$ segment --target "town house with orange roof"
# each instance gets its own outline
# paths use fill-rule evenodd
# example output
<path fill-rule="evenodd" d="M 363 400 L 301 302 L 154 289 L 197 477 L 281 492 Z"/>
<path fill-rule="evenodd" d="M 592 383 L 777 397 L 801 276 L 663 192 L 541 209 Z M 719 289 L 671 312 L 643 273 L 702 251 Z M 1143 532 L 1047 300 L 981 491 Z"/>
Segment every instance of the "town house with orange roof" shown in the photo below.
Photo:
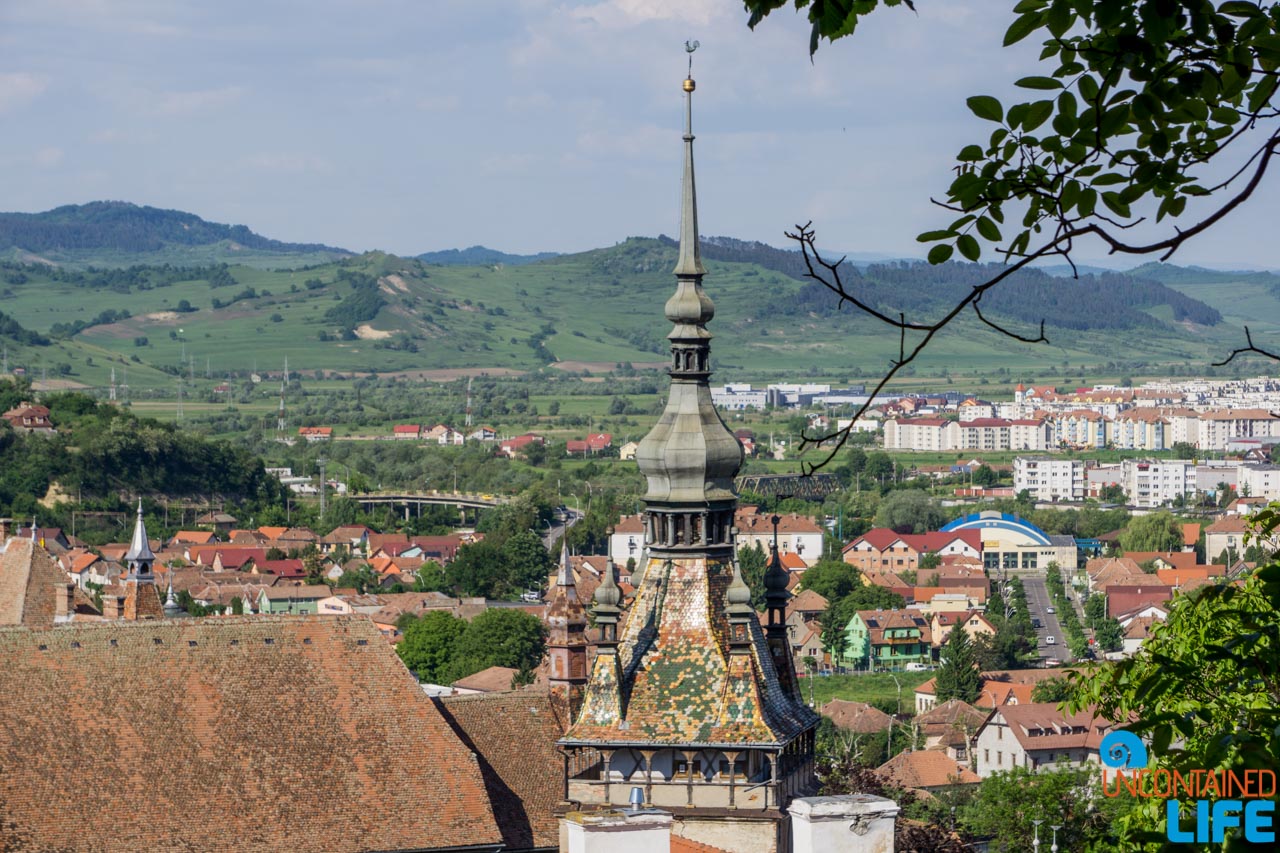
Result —
<path fill-rule="evenodd" d="M 1066 713 L 1055 703 L 1030 703 L 997 706 L 975 737 L 975 771 L 983 779 L 996 773 L 1022 767 L 1032 771 L 1049 770 L 1062 766 L 1079 766 L 1099 763 L 1099 749 L 1103 736 L 1114 726 L 1112 722 L 1099 717 L 1093 709 L 1087 708 L 1075 713 Z"/>

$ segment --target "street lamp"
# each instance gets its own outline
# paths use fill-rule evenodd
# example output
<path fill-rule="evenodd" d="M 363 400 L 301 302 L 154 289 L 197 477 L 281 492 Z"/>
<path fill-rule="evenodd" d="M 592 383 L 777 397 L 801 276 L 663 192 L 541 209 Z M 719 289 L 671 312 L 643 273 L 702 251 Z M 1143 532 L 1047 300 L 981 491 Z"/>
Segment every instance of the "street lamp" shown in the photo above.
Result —
<path fill-rule="evenodd" d="M 1034 819 L 1030 822 L 1033 824 L 1034 828 L 1033 849 L 1038 853 L 1040 846 L 1040 842 L 1038 834 L 1039 826 L 1045 821 L 1042 819 Z"/>
<path fill-rule="evenodd" d="M 1062 828 L 1062 825 L 1051 825 L 1051 829 L 1053 830 L 1053 839 L 1051 849 L 1050 847 L 1051 853 L 1058 853 L 1059 849 L 1056 839 L 1056 834 L 1058 830 Z"/>

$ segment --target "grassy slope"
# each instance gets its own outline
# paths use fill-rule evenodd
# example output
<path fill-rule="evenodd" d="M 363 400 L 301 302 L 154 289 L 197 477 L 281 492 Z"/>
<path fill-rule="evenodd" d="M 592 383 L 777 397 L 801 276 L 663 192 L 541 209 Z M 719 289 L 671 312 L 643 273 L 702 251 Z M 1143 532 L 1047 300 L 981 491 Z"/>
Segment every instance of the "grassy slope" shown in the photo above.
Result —
<path fill-rule="evenodd" d="M 25 364 L 33 375 L 62 361 L 73 364 L 74 379 L 89 385 L 105 386 L 111 365 L 128 365 L 131 386 L 173 387 L 173 378 L 147 365 L 179 365 L 184 347 L 202 381 L 207 362 L 213 384 L 231 370 L 277 371 L 287 356 L 292 370 L 385 371 L 472 367 L 527 369 L 540 366 L 528 339 L 546 324 L 556 329 L 544 344 L 559 361 L 664 362 L 668 325 L 660 309 L 672 290 L 670 252 L 651 240 L 634 240 L 614 247 L 527 265 L 484 268 L 430 266 L 376 253 L 345 262 L 354 270 L 402 276 L 405 289 L 383 282 L 388 304 L 370 324 L 377 331 L 407 334 L 419 346 L 417 353 L 378 348 L 372 340 L 321 342 L 318 334 L 336 327 L 322 318 L 350 288 L 335 282 L 338 263 L 298 272 L 233 267 L 239 286 L 212 289 L 202 280 L 125 294 L 81 289 L 32 276 L 29 284 L 8 286 L 3 309 L 28 328 L 44 332 L 56 323 L 90 319 L 106 308 L 128 310 L 135 316 L 121 323 L 91 328 L 57 348 L 10 349 L 10 364 Z M 706 286 L 717 307 L 713 346 L 718 380 L 801 376 L 812 369 L 847 369 L 847 380 L 877 376 L 897 353 L 897 335 L 856 315 L 791 317 L 768 323 L 752 319 L 761 300 L 787 300 L 802 284 L 753 264 L 710 262 Z M 1141 336 L 1050 330 L 1051 346 L 1028 346 L 1002 337 L 968 320 L 954 332 L 938 338 L 919 370 L 982 371 L 1003 367 L 1013 373 L 1033 373 L 1068 362 L 1075 367 L 1122 360 L 1158 363 L 1208 362 L 1240 337 L 1238 329 L 1218 327 L 1201 336 L 1143 332 Z M 1237 322 L 1280 316 L 1265 284 L 1256 284 L 1244 304 L 1225 305 L 1240 295 L 1232 285 L 1216 282 L 1196 292 L 1194 283 L 1170 283 L 1220 307 Z M 214 311 L 210 299 L 228 300 L 247 285 L 270 293 Z M 201 310 L 176 317 L 147 316 L 172 309 L 184 298 Z M 327 283 L 322 290 L 306 290 L 302 283 L 313 277 Z M 140 335 L 149 339 L 145 348 L 133 345 Z"/>

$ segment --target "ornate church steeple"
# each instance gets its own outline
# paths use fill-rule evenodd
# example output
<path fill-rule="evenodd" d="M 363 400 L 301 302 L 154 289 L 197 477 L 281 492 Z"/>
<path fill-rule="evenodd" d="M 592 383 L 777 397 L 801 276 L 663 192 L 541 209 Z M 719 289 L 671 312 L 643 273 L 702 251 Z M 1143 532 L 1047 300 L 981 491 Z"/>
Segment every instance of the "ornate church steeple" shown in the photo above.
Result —
<path fill-rule="evenodd" d="M 703 554 L 731 557 L 733 514 L 736 498 L 733 482 L 744 460 L 741 445 L 722 421 L 712 401 L 709 387 L 711 334 L 705 326 L 714 317 L 714 305 L 701 286 L 705 272 L 700 255 L 693 154 L 692 105 L 695 82 L 691 77 L 684 79 L 685 105 L 684 160 L 679 257 L 674 271 L 678 287 L 665 306 L 665 317 L 675 325 L 667 337 L 671 341 L 670 394 L 661 418 L 639 445 L 636 457 L 640 470 L 647 477 L 645 540 L 651 554 Z"/>
<path fill-rule="evenodd" d="M 731 823 L 742 836 L 734 850 L 777 850 L 786 844 L 785 807 L 791 798 L 814 790 L 813 751 L 817 715 L 804 705 L 787 670 L 789 650 L 782 655 L 782 672 L 736 561 L 734 479 L 742 464 L 742 448 L 715 410 L 709 390 L 712 302 L 703 290 L 694 177 L 691 100 L 696 86 L 691 76 L 682 82 L 686 99 L 680 240 L 676 292 L 666 303 L 665 315 L 671 322 L 670 396 L 661 418 L 640 444 L 636 460 L 647 481 L 645 500 L 645 549 L 633 596 L 627 603 L 610 576 L 596 590 L 593 615 L 601 635 L 580 711 L 560 744 L 567 756 L 567 799 L 587 806 L 627 805 L 633 788 L 641 788 L 646 802 L 672 811 L 684 837 L 714 843 Z"/>

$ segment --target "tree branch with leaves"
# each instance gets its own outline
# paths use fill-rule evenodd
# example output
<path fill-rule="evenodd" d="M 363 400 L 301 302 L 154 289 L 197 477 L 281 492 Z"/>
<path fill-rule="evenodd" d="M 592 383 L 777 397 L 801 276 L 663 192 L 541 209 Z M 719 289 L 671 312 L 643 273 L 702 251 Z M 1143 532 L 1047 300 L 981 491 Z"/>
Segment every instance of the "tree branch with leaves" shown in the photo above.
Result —
<path fill-rule="evenodd" d="M 1153 255 L 1167 261 L 1184 244 L 1220 224 L 1260 189 L 1280 147 L 1280 111 L 1275 104 L 1280 78 L 1280 3 L 1188 0 L 1020 0 L 1004 39 L 1005 47 L 1039 36 L 1048 74 L 1021 77 L 1015 86 L 1037 95 L 1007 107 L 991 95 L 975 95 L 966 101 L 974 116 L 995 126 L 986 141 L 965 146 L 957 153 L 958 173 L 937 205 L 958 215 L 947 227 L 919 234 L 919 241 L 932 244 L 928 262 L 942 265 L 957 253 L 975 263 L 988 251 L 1005 263 L 934 321 L 912 320 L 864 300 L 841 278 L 841 260 L 826 259 L 818 250 L 811 222 L 786 233 L 799 246 L 810 278 L 899 335 L 898 353 L 853 418 L 855 422 L 898 373 L 918 359 L 940 333 L 968 314 L 994 331 L 1026 344 L 1047 343 L 1043 320 L 1037 333 L 1023 333 L 999 324 L 981 311 L 982 297 L 1034 262 L 1057 257 L 1075 268 L 1073 254 L 1085 240 L 1099 240 L 1110 254 Z M 809 52 L 814 55 L 823 39 L 833 41 L 854 34 L 861 19 L 881 6 L 880 0 L 789 0 L 812 24 Z M 823 467 L 842 449 L 852 432 L 853 424 L 833 433 L 805 435 L 805 446 L 821 443 L 829 452 L 805 471 Z M 788 0 L 743 0 L 753 29 Z M 1278 353 L 1256 344 L 1246 328 L 1246 345 L 1232 351 L 1220 365 L 1246 353 L 1275 359 Z M 1128 236 L 1138 225 L 1168 228 L 1154 239 L 1140 240 Z M 1183 227 L 1165 223 L 1183 216 L 1191 203 L 1196 219 Z M 883 6 L 916 8 L 909 0 L 884 0 Z M 1227 175 L 1211 183 L 1207 174 Z"/>

